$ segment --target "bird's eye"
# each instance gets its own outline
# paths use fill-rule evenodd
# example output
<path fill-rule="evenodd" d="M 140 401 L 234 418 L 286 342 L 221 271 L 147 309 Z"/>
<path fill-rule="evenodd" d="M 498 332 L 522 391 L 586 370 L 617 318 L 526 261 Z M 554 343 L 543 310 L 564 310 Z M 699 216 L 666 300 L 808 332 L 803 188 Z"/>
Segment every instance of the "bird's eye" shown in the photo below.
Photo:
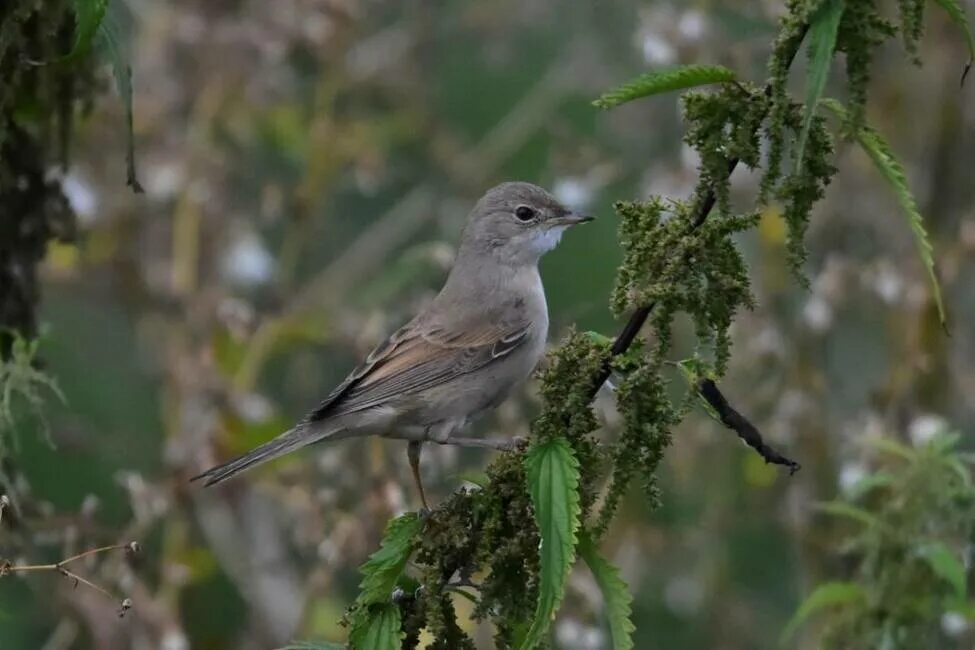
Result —
<path fill-rule="evenodd" d="M 525 222 L 532 220 L 536 214 L 535 210 L 528 206 L 524 205 L 519 205 L 516 209 L 514 214 L 518 220 Z"/>

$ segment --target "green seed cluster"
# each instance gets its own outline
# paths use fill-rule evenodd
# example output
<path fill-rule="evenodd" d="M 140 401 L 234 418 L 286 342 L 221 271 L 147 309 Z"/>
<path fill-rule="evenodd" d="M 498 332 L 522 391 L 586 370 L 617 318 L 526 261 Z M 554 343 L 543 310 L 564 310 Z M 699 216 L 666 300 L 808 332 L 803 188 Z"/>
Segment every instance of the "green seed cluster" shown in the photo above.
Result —
<path fill-rule="evenodd" d="M 727 85 L 719 92 L 687 92 L 682 97 L 684 120 L 687 127 L 684 139 L 686 143 L 698 152 L 701 160 L 697 193 L 699 200 L 710 191 L 715 192 L 719 215 L 731 214 L 729 194 L 730 182 L 728 170 L 732 160 L 736 160 L 753 169 L 760 165 L 760 128 L 768 109 L 768 101 L 763 93 L 745 85 Z"/>

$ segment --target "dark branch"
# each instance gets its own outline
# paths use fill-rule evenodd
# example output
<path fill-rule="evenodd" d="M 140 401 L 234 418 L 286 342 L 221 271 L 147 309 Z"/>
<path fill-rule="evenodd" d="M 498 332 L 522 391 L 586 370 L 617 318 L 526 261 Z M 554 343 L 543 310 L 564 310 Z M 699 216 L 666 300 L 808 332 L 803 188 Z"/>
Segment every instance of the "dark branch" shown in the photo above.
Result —
<path fill-rule="evenodd" d="M 760 433 L 752 423 L 731 406 L 712 380 L 705 378 L 698 383 L 698 391 L 717 413 L 722 423 L 730 429 L 734 430 L 741 439 L 758 453 L 767 463 L 781 465 L 788 467 L 791 475 L 801 468 L 800 464 L 780 454 L 764 442 Z"/>

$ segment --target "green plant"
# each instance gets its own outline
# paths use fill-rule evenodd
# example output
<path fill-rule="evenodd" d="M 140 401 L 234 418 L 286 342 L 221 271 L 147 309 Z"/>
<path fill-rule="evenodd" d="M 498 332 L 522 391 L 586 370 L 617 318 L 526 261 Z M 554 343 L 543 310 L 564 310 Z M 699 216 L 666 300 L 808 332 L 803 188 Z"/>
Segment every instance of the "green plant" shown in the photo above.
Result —
<path fill-rule="evenodd" d="M 0 457 L 5 453 L 5 437 L 14 436 L 16 429 L 15 404 L 19 401 L 23 402 L 47 435 L 47 419 L 43 413 L 44 399 L 41 389 L 45 389 L 64 403 L 65 398 L 54 378 L 36 368 L 36 364 L 39 340 L 28 341 L 16 333 L 11 333 L 13 341 L 9 358 L 0 362 Z"/>
<path fill-rule="evenodd" d="M 958 435 L 941 434 L 917 448 L 908 447 L 889 439 L 873 440 L 871 445 L 878 453 L 876 470 L 859 481 L 846 498 L 821 505 L 821 510 L 829 516 L 849 521 L 852 528 L 840 546 L 846 561 L 853 566 L 849 580 L 821 583 L 801 604 L 782 636 L 785 642 L 814 613 L 823 619 L 824 630 L 820 648 L 906 648 L 939 647 L 941 617 L 950 611 L 975 621 L 975 605 L 968 591 L 968 573 L 962 558 L 975 533 L 975 491 L 969 461 L 957 449 Z"/>
<path fill-rule="evenodd" d="M 833 176 L 834 136 L 820 110 L 829 67 L 839 51 L 845 53 L 848 96 L 840 133 L 858 139 L 875 159 L 907 208 L 925 265 L 930 268 L 926 235 L 899 167 L 888 149 L 869 137 L 864 115 L 872 52 L 897 32 L 873 0 L 789 0 L 769 64 L 769 80 L 762 88 L 736 79 L 734 72 L 715 66 L 689 66 L 649 74 L 604 95 L 595 104 L 605 108 L 666 91 L 718 83 L 711 91 L 689 90 L 682 97 L 687 142 L 700 156 L 700 179 L 691 198 L 681 201 L 617 202 L 623 258 L 611 303 L 616 314 L 631 313 L 617 338 L 574 333 L 552 355 L 541 377 L 543 404 L 527 449 L 503 454 L 488 467 L 484 488 L 460 490 L 446 499 L 417 526 L 408 544 L 403 539 L 405 524 L 390 526 L 381 552 L 363 567 L 363 593 L 350 611 L 351 640 L 354 647 L 416 648 L 421 628 L 434 637 L 433 648 L 473 648 L 473 642 L 459 627 L 450 595 L 459 594 L 475 600 L 474 618 L 493 622 L 498 647 L 528 648 L 546 645 L 550 625 L 564 594 L 567 576 L 578 554 L 589 564 L 604 595 L 613 647 L 630 648 L 629 595 L 617 572 L 597 552 L 599 540 L 615 516 L 620 500 L 635 480 L 642 484 L 653 507 L 658 501 L 656 471 L 674 428 L 703 397 L 715 417 L 738 433 L 768 461 L 795 469 L 797 465 L 765 445 L 756 429 L 726 402 L 715 384 L 724 374 L 730 355 L 729 327 L 737 311 L 752 306 L 747 269 L 732 237 L 756 225 L 756 210 L 735 213 L 730 201 L 730 174 L 740 163 L 764 173 L 757 204 L 780 202 L 789 228 L 789 249 L 796 276 L 802 279 L 803 239 L 811 211 Z M 607 443 L 593 436 L 597 426 L 590 403 L 612 372 L 620 376 L 615 396 L 624 422 L 618 439 Z M 692 359 L 671 361 L 671 336 L 675 316 L 682 311 L 693 320 L 698 344 Z M 785 85 L 789 70 L 806 36 L 811 40 L 805 105 L 793 100 Z M 920 0 L 901 1 L 901 29 L 911 54 L 920 35 Z M 690 380 L 682 398 L 674 402 L 669 371 L 676 363 Z M 637 338 L 649 320 L 650 335 L 645 343 Z M 944 315 L 933 271 L 932 277 L 942 322 Z M 794 160 L 788 172 L 782 171 L 787 153 Z M 959 10 L 953 18 L 968 28 Z M 395 547 L 395 562 L 384 552 Z M 763 156 L 762 137 L 770 144 Z"/>

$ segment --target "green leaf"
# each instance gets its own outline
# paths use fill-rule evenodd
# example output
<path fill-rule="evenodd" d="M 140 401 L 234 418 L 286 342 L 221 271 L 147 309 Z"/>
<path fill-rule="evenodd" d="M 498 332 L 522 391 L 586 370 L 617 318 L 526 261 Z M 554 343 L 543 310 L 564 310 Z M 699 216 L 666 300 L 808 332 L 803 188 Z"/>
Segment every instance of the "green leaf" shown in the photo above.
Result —
<path fill-rule="evenodd" d="M 350 634 L 350 645 L 357 650 L 400 650 L 403 634 L 401 628 L 401 614 L 398 606 L 391 603 L 380 606 L 370 608 L 369 616 L 363 618 L 362 622 L 354 627 Z"/>
<path fill-rule="evenodd" d="M 699 404 L 710 418 L 720 425 L 725 426 L 718 413 L 714 408 L 703 396 L 698 389 L 701 379 L 707 376 L 699 360 L 694 358 L 690 358 L 679 361 L 675 364 L 681 372 L 689 387 L 693 389 L 698 397 Z"/>
<path fill-rule="evenodd" d="M 915 199 L 909 189 L 904 170 L 884 139 L 872 128 L 863 126 L 854 133 L 858 142 L 893 189 L 902 208 L 908 219 L 909 225 L 913 233 L 918 253 L 927 272 L 942 326 L 946 328 L 946 316 L 939 283 L 935 271 L 932 247 Z M 841 118 L 844 122 L 848 122 L 846 109 L 838 102 L 827 98 L 822 104 Z"/>
<path fill-rule="evenodd" d="M 128 57 L 120 32 L 120 16 L 114 10 L 116 3 L 112 3 L 97 27 L 94 42 L 101 56 L 111 65 L 117 90 L 124 106 L 126 121 L 126 139 L 127 149 L 126 160 L 127 184 L 135 193 L 144 193 L 143 189 L 137 178 L 134 150 L 133 109 L 133 96 L 132 75 Z"/>
<path fill-rule="evenodd" d="M 473 470 L 462 472 L 456 477 L 481 489 L 486 489 L 490 481 L 486 473 L 482 471 L 476 471 Z"/>
<path fill-rule="evenodd" d="M 679 66 L 660 71 L 647 73 L 631 81 L 604 94 L 593 102 L 595 107 L 607 109 L 647 96 L 708 84 L 734 81 L 736 77 L 734 71 L 719 65 L 701 65 L 695 64 Z"/>
<path fill-rule="evenodd" d="M 615 650 L 629 650 L 633 648 L 632 634 L 635 628 L 631 618 L 632 597 L 626 584 L 619 576 L 618 569 L 601 556 L 589 537 L 585 535 L 581 537 L 578 549 L 579 554 L 589 567 L 603 595 L 610 633 L 611 647 Z"/>
<path fill-rule="evenodd" d="M 972 32 L 971 28 L 964 10 L 960 3 L 956 0 L 936 0 L 939 5 L 947 12 L 952 21 L 964 32 L 969 53 L 969 58 L 962 76 L 962 84 L 975 58 L 975 37 Z"/>
<path fill-rule="evenodd" d="M 851 496 L 853 499 L 859 498 L 876 489 L 891 486 L 896 482 L 895 476 L 887 472 L 880 472 L 872 473 L 865 476 L 856 482 L 850 490 Z"/>
<path fill-rule="evenodd" d="M 909 462 L 915 460 L 917 453 L 910 447 L 902 443 L 891 438 L 878 436 L 865 439 L 866 444 L 880 451 L 890 455 L 895 456 Z"/>
<path fill-rule="evenodd" d="M 812 16 L 809 32 L 807 79 L 805 110 L 796 153 L 796 171 L 800 171 L 802 167 L 804 152 L 813 118 L 826 85 L 836 45 L 839 24 L 845 7 L 843 0 L 824 0 Z"/>
<path fill-rule="evenodd" d="M 66 62 L 76 59 L 88 52 L 105 15 L 109 0 L 74 0 L 73 5 L 76 23 L 75 32 L 75 39 L 72 49 L 62 60 Z"/>
<path fill-rule="evenodd" d="M 866 601 L 866 592 L 859 584 L 848 582 L 828 582 L 818 586 L 803 602 L 799 607 L 784 629 L 780 639 L 783 644 L 793 635 L 797 628 L 813 614 L 825 608 Z"/>
<path fill-rule="evenodd" d="M 848 518 L 854 520 L 867 526 L 881 528 L 883 524 L 880 519 L 865 509 L 847 503 L 835 501 L 816 504 L 817 509 L 830 515 Z"/>
<path fill-rule="evenodd" d="M 964 566 L 955 553 L 940 542 L 935 542 L 924 545 L 916 551 L 918 556 L 925 560 L 934 573 L 947 582 L 954 588 L 956 596 L 960 599 L 965 599 L 967 595 L 967 584 L 966 571 Z"/>
<path fill-rule="evenodd" d="M 563 597 L 568 574 L 574 560 L 577 530 L 579 526 L 580 508 L 578 489 L 579 481 L 579 463 L 565 439 L 557 438 L 533 447 L 525 457 L 526 472 L 540 538 L 539 556 L 540 560 L 539 593 L 535 614 L 530 628 L 518 647 L 524 649 L 537 647 L 544 637 Z"/>
<path fill-rule="evenodd" d="M 585 331 L 585 335 L 596 345 L 604 347 L 608 347 L 612 345 L 614 341 L 613 339 L 595 331 Z"/>
<path fill-rule="evenodd" d="M 965 599 L 960 599 L 956 597 L 946 599 L 944 605 L 946 612 L 953 612 L 961 615 L 970 621 L 975 621 L 975 604 Z"/>
<path fill-rule="evenodd" d="M 402 571 L 413 549 L 414 540 L 422 525 L 416 513 L 409 513 L 392 520 L 387 526 L 381 546 L 360 568 L 363 578 L 360 584 L 360 593 L 357 600 L 359 604 L 387 603 Z"/>

